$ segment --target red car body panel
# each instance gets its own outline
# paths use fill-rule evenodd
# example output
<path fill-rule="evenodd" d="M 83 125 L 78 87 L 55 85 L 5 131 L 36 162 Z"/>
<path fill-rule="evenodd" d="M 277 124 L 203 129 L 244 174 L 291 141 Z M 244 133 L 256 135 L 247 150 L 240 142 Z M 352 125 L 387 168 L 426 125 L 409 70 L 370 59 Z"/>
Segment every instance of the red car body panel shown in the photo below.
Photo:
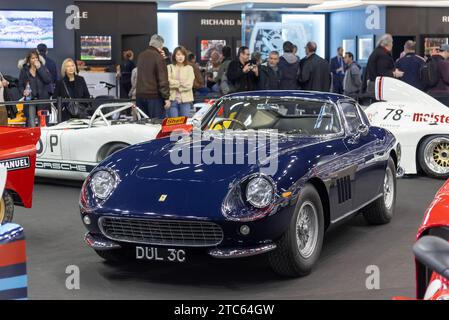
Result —
<path fill-rule="evenodd" d="M 439 190 L 435 196 L 433 200 L 426 211 L 423 221 L 418 231 L 417 238 L 418 239 L 428 230 L 434 228 L 441 227 L 445 227 L 449 226 L 449 179 Z"/>
<path fill-rule="evenodd" d="M 0 164 L 6 166 L 8 170 L 7 179 L 5 189 L 9 191 L 13 194 L 16 205 L 21 205 L 29 209 L 32 205 L 32 197 L 34 185 L 36 154 L 36 144 L 40 136 L 40 128 L 28 128 L 6 127 L 0 127 Z"/>
<path fill-rule="evenodd" d="M 447 180 L 437 193 L 425 213 L 424 218 L 418 230 L 417 236 L 417 240 L 426 235 L 433 229 L 444 227 L 449 227 L 449 180 Z M 437 276 L 434 272 L 430 275 L 426 267 L 415 259 L 416 271 L 416 284 L 417 292 L 416 294 L 418 299 L 422 299 L 426 291 L 428 283 L 429 283 Z M 442 294 L 440 291 L 438 295 Z"/>

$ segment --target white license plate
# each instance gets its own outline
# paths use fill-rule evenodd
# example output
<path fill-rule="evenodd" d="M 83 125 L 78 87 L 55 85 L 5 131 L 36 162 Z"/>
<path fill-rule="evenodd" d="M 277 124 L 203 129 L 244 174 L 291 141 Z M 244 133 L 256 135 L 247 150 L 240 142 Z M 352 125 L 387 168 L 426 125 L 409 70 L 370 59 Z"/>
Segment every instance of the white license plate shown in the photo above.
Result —
<path fill-rule="evenodd" d="M 137 260 L 160 261 L 178 262 L 182 263 L 186 261 L 186 252 L 181 249 L 176 249 L 155 247 L 143 246 L 136 246 L 135 254 Z"/>

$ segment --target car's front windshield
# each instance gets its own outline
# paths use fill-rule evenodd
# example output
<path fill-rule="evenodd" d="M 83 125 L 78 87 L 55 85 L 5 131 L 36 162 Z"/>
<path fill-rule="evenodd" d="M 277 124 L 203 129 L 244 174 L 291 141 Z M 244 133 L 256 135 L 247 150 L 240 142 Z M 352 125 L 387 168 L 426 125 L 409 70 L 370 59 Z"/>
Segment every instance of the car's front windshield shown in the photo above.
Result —
<path fill-rule="evenodd" d="M 212 117 L 208 117 L 203 127 L 206 130 L 246 130 L 251 129 L 255 130 L 272 129 L 282 133 L 313 135 L 320 135 L 337 133 L 341 131 L 341 126 L 336 108 L 332 102 L 311 100 L 289 97 L 234 97 L 232 98 L 225 98 L 218 102 L 219 106 L 216 110 Z"/>

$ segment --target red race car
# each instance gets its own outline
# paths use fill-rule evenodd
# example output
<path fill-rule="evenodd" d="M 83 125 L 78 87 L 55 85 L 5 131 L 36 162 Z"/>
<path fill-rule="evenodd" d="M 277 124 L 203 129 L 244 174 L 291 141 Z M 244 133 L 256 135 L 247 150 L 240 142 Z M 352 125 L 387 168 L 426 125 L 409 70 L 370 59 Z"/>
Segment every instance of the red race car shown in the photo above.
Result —
<path fill-rule="evenodd" d="M 0 166 L 6 167 L 7 171 L 7 178 L 4 192 L 0 200 L 0 224 L 12 221 L 14 210 L 14 205 L 25 206 L 23 207 L 30 208 L 32 204 L 32 196 L 34 185 L 36 154 L 36 144 L 40 136 L 40 128 L 28 128 L 0 127 Z"/>
<path fill-rule="evenodd" d="M 419 229 L 417 236 L 417 242 L 414 244 L 413 249 L 416 259 L 416 269 L 417 299 L 428 300 L 449 300 L 449 179 L 439 190 L 426 212 L 422 224 Z M 395 298 L 399 301 L 407 298 Z"/>

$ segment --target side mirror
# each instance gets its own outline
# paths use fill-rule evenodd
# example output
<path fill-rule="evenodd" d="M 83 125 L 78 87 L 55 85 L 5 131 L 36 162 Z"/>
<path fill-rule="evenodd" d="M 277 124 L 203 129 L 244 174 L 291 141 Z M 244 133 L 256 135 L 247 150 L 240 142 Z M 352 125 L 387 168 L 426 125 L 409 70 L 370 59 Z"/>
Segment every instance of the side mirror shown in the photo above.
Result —
<path fill-rule="evenodd" d="M 193 128 L 197 129 L 201 129 L 201 120 L 196 118 L 192 119 L 192 122 Z"/>
<path fill-rule="evenodd" d="M 433 236 L 424 236 L 415 243 L 413 247 L 413 251 L 415 255 L 416 259 L 432 270 L 436 272 L 447 279 L 449 279 L 449 242 L 444 240 L 441 238 Z"/>
<path fill-rule="evenodd" d="M 368 135 L 369 131 L 369 126 L 365 124 L 360 124 L 357 129 L 357 134 L 361 136 L 365 136 Z"/>

